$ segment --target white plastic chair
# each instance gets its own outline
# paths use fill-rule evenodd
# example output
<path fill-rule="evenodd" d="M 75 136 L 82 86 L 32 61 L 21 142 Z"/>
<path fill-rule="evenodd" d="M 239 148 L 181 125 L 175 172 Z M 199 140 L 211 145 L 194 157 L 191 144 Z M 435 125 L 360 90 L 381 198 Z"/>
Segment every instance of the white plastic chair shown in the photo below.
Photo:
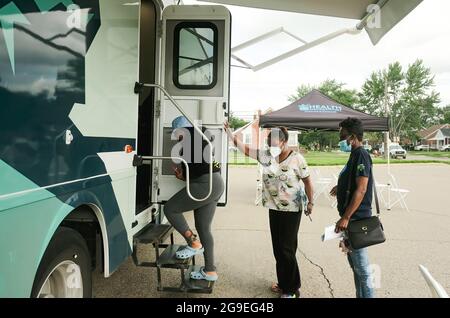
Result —
<path fill-rule="evenodd" d="M 339 176 L 339 171 L 338 174 L 334 173 L 333 176 L 334 182 L 335 182 L 334 186 L 337 185 Z M 331 206 L 332 208 L 336 208 L 337 206 L 337 198 L 333 198 Z M 333 188 L 333 185 L 332 186 Z"/>
<path fill-rule="evenodd" d="M 314 183 L 314 188 L 315 192 L 314 197 L 314 201 L 316 201 L 316 199 L 322 195 L 324 195 L 327 200 L 331 202 L 331 198 L 329 194 L 333 182 L 333 178 L 326 178 L 321 176 L 320 173 L 319 169 L 312 169 L 315 176 L 313 181 Z"/>
<path fill-rule="evenodd" d="M 321 173 L 320 172 L 319 168 L 315 168 L 317 169 L 312 169 L 312 170 L 315 175 L 315 181 L 327 181 L 331 182 L 332 180 L 332 178 L 326 177 L 322 177 Z"/>
<path fill-rule="evenodd" d="M 397 204 L 400 203 L 401 207 L 405 209 L 409 212 L 411 212 L 410 211 L 407 204 L 405 199 L 410 192 L 409 190 L 400 188 L 395 177 L 392 174 L 390 175 L 392 184 L 389 190 L 388 191 L 392 192 L 397 197 L 395 197 L 393 202 L 388 202 L 388 208 L 389 210 Z"/>
<path fill-rule="evenodd" d="M 388 191 L 389 187 L 389 185 L 376 182 L 375 183 L 375 187 L 376 187 L 379 199 L 385 208 L 388 209 L 388 205 L 385 196 L 385 192 Z"/>

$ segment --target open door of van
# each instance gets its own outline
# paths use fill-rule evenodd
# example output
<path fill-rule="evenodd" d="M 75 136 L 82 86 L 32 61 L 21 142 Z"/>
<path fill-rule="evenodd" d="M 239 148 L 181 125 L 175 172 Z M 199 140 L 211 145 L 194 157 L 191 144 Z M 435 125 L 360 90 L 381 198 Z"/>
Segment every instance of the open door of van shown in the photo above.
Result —
<path fill-rule="evenodd" d="M 160 26 L 162 39 L 161 49 L 162 53 L 161 66 L 160 88 L 156 92 L 158 99 L 155 119 L 154 146 L 154 156 L 170 157 L 172 149 L 177 142 L 171 139 L 172 131 L 171 124 L 174 119 L 184 113 L 197 124 L 207 129 L 214 149 L 214 159 L 222 164 L 222 176 L 227 184 L 228 139 L 223 129 L 223 124 L 229 113 L 230 44 L 231 22 L 230 12 L 224 6 L 184 6 L 169 6 L 163 12 L 163 18 Z M 172 168 L 174 164 L 172 160 L 155 160 L 152 178 L 152 202 L 164 203 L 187 184 L 175 178 Z M 219 201 L 219 205 L 225 205 L 227 200 L 227 190 Z"/>

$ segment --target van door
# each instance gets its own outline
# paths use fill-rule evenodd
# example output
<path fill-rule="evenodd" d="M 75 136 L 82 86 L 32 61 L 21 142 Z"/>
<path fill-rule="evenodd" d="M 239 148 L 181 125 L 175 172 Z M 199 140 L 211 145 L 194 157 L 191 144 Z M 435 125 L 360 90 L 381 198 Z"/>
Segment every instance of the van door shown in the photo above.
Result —
<path fill-rule="evenodd" d="M 222 176 L 227 184 L 228 139 L 223 129 L 223 123 L 229 113 L 230 40 L 231 26 L 231 14 L 224 6 L 183 6 L 169 6 L 163 12 L 162 27 L 162 48 L 161 83 L 170 96 L 174 99 L 187 115 L 207 129 L 214 147 L 214 159 L 222 164 Z M 182 114 L 164 94 L 159 90 L 160 109 L 156 110 L 157 131 L 155 131 L 154 144 L 154 156 L 171 156 L 171 151 L 176 142 L 171 140 L 172 129 L 171 124 L 174 119 Z M 152 198 L 153 202 L 163 203 L 184 187 L 185 183 L 175 178 L 172 168 L 173 162 L 169 160 L 155 161 L 153 172 L 153 183 Z M 225 206 L 227 198 L 227 190 L 218 203 Z"/>

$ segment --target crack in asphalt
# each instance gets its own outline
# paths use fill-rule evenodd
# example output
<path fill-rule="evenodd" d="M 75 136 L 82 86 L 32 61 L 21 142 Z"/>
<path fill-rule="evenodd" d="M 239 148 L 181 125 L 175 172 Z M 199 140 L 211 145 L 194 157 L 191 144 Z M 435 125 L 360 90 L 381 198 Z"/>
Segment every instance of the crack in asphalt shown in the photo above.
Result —
<path fill-rule="evenodd" d="M 310 260 L 307 256 L 299 247 L 298 250 L 303 256 L 306 260 L 314 266 L 320 269 L 321 274 L 327 283 L 328 285 L 329 292 L 332 298 L 335 298 L 334 294 L 334 290 L 332 287 L 331 281 L 330 280 L 326 275 L 324 270 L 323 267 L 318 264 L 314 263 L 311 259 Z"/>

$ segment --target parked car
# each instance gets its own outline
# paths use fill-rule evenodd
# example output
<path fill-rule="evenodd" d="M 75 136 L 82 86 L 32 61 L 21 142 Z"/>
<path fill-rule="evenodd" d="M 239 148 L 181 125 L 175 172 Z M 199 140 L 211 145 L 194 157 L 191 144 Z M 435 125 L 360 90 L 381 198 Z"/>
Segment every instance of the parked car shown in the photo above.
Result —
<path fill-rule="evenodd" d="M 393 159 L 401 158 L 406 159 L 407 157 L 407 151 L 403 149 L 400 145 L 394 145 L 390 146 L 390 157 Z"/>
<path fill-rule="evenodd" d="M 417 145 L 414 149 L 414 150 L 419 151 L 428 151 L 430 150 L 430 146 L 428 145 Z"/>
<path fill-rule="evenodd" d="M 407 153 L 408 152 L 397 143 L 394 143 L 390 145 L 389 152 L 390 156 L 392 159 L 401 158 L 406 159 Z M 380 154 L 383 155 L 384 155 L 384 147 L 383 145 L 380 149 Z"/>
<path fill-rule="evenodd" d="M 441 148 L 441 149 L 439 150 L 444 151 L 450 152 L 450 144 L 442 147 Z"/>
<path fill-rule="evenodd" d="M 413 151 L 415 150 L 415 146 L 412 144 L 405 144 L 407 145 L 403 145 L 403 148 L 408 151 Z"/>

